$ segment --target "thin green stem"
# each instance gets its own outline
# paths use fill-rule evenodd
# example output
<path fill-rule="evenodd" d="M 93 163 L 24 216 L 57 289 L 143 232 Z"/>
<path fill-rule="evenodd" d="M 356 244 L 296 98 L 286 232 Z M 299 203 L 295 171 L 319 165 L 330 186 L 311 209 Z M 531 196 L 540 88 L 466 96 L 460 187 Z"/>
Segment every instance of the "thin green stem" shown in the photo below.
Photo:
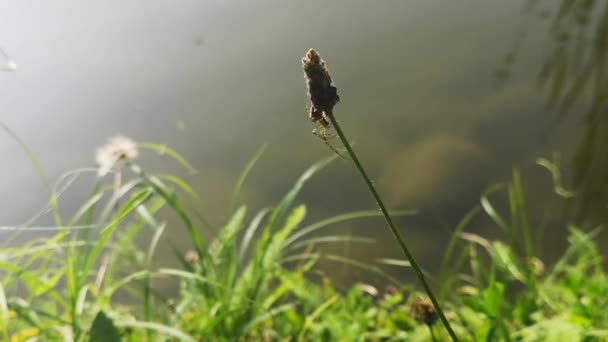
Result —
<path fill-rule="evenodd" d="M 374 185 L 357 157 L 332 112 L 327 114 L 336 131 L 352 160 L 368 187 L 375 199 L 386 221 L 391 232 L 397 241 L 402 251 L 410 263 L 423 287 L 429 297 L 443 324 L 453 341 L 459 341 L 442 310 L 421 269 L 415 260 L 393 222 L 391 217 Z"/>
<path fill-rule="evenodd" d="M 431 336 L 432 342 L 438 342 L 437 338 L 434 333 L 432 326 L 433 325 L 427 324 Z"/>

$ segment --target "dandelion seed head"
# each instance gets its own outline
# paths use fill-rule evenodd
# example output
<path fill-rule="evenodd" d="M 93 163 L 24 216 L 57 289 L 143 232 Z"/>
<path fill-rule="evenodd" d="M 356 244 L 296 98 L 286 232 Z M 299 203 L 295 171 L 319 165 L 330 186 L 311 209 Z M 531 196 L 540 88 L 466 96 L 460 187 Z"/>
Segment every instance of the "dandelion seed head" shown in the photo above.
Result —
<path fill-rule="evenodd" d="M 99 167 L 99 172 L 102 176 L 112 169 L 119 169 L 136 159 L 139 153 L 136 144 L 132 139 L 122 136 L 116 136 L 109 139 L 107 144 L 98 149 L 96 155 L 96 161 Z"/>

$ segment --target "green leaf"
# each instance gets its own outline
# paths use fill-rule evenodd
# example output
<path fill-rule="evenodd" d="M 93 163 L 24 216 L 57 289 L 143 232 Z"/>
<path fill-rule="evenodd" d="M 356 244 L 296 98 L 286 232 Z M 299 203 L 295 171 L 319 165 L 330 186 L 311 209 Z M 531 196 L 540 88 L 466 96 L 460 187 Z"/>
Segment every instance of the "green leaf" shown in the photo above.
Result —
<path fill-rule="evenodd" d="M 165 145 L 149 142 L 137 143 L 137 147 L 141 149 L 145 149 L 152 150 L 157 152 L 161 155 L 168 155 L 176 161 L 190 172 L 193 173 L 197 173 L 197 170 L 193 168 L 190 164 L 181 154 Z"/>
<path fill-rule="evenodd" d="M 366 243 L 373 243 L 377 241 L 375 239 L 358 236 L 344 235 L 332 235 L 328 236 L 323 236 L 305 239 L 296 243 L 289 247 L 290 250 L 306 247 L 313 245 L 329 243 L 343 242 Z"/>
<path fill-rule="evenodd" d="M 0 283 L 0 326 L 5 331 L 3 331 L 6 336 L 8 336 L 8 329 L 7 329 L 9 317 L 9 310 L 6 295 L 4 289 L 1 282 Z"/>
<path fill-rule="evenodd" d="M 298 337 L 298 341 L 302 341 L 304 338 L 307 330 L 311 328 L 314 324 L 314 321 L 325 311 L 332 305 L 335 303 L 338 298 L 338 295 L 332 297 L 323 303 L 319 306 L 310 314 L 306 317 L 304 325 L 301 330 Z"/>
<path fill-rule="evenodd" d="M 84 266 L 82 268 L 80 276 L 78 279 L 78 284 L 82 284 L 88 275 L 95 262 L 105 247 L 108 241 L 114 232 L 118 228 L 125 218 L 151 197 L 152 193 L 151 189 L 144 189 L 133 195 L 129 201 L 123 205 L 114 218 L 108 225 L 103 228 L 101 236 L 94 247 L 85 258 Z"/>
<path fill-rule="evenodd" d="M 158 333 L 176 338 L 180 341 L 192 342 L 196 342 L 196 340 L 190 336 L 175 328 L 160 324 L 151 322 L 133 321 L 126 321 L 117 323 L 118 326 L 125 327 L 129 327 L 154 331 Z M 115 340 L 104 340 L 104 342 L 112 342 Z"/>
<path fill-rule="evenodd" d="M 308 226 L 302 228 L 293 234 L 286 240 L 285 245 L 288 246 L 304 236 L 310 234 L 315 231 L 332 225 L 338 223 L 362 218 L 381 217 L 383 216 L 382 212 L 378 210 L 367 210 L 365 211 L 358 211 L 340 215 L 333 216 L 314 223 Z M 402 210 L 400 211 L 390 211 L 391 216 L 396 217 L 417 215 L 417 210 Z"/>
<path fill-rule="evenodd" d="M 378 263 L 395 266 L 406 267 L 411 267 L 411 263 L 407 260 L 400 259 L 386 258 L 381 258 L 376 260 Z"/>
<path fill-rule="evenodd" d="M 503 270 L 507 271 L 514 278 L 522 282 L 526 281 L 524 274 L 520 270 L 518 264 L 515 259 L 512 251 L 510 247 L 503 243 L 499 241 L 494 241 L 492 244 L 491 254 L 492 252 L 492 259 L 496 266 Z"/>
<path fill-rule="evenodd" d="M 120 342 L 121 338 L 120 333 L 114 324 L 114 323 L 103 311 L 99 311 L 94 320 L 89 334 L 89 342 Z"/>
<path fill-rule="evenodd" d="M 339 156 L 335 155 L 318 161 L 305 171 L 296 182 L 289 192 L 286 194 L 279 204 L 274 210 L 269 220 L 269 226 L 271 230 L 275 230 L 276 226 L 280 224 L 288 212 L 300 191 L 307 181 L 315 174 L 327 166 Z"/>
<path fill-rule="evenodd" d="M 64 270 L 59 270 L 54 276 L 49 279 L 43 279 L 47 281 L 45 281 L 32 289 L 32 295 L 36 297 L 44 294 L 48 291 L 52 289 L 55 289 L 57 284 L 59 281 L 63 276 L 65 272 Z"/>
<path fill-rule="evenodd" d="M 341 263 L 358 268 L 372 272 L 381 276 L 388 280 L 395 285 L 400 285 L 399 281 L 385 272 L 380 268 L 374 265 L 359 261 L 354 259 L 336 255 L 331 254 L 327 254 L 322 256 L 328 260 Z"/>
<path fill-rule="evenodd" d="M 242 260 L 245 256 L 245 254 L 250 245 L 256 231 L 264 217 L 270 212 L 270 208 L 265 208 L 259 212 L 252 220 L 250 224 L 246 230 L 239 249 L 239 259 Z"/>
<path fill-rule="evenodd" d="M 178 197 L 158 178 L 154 176 L 149 176 L 145 173 L 137 165 L 132 165 L 131 169 L 136 174 L 140 176 L 144 182 L 150 186 L 158 195 L 162 197 L 181 219 L 185 225 L 192 240 L 197 252 L 202 256 L 206 255 L 205 243 L 202 235 L 194 225 L 191 219 L 182 205 Z"/>
<path fill-rule="evenodd" d="M 294 209 L 287 219 L 283 228 L 274 234 L 270 243 L 264 255 L 263 262 L 264 267 L 268 268 L 277 263 L 278 263 L 284 246 L 284 242 L 294 229 L 299 225 L 306 215 L 306 207 L 302 205 Z"/>
<path fill-rule="evenodd" d="M 243 221 L 246 213 L 246 207 L 242 206 L 237 210 L 229 221 L 218 233 L 218 235 L 209 246 L 209 255 L 213 258 L 215 263 L 218 264 L 221 262 L 221 258 L 226 256 L 226 250 L 235 250 L 236 241 L 236 237 L 239 231 L 241 230 Z"/>
<path fill-rule="evenodd" d="M 249 162 L 248 162 L 246 166 L 239 177 L 237 182 L 233 190 L 231 197 L 229 208 L 229 212 L 232 212 L 236 205 L 237 200 L 241 192 L 241 190 L 249 174 L 259 159 L 260 159 L 267 147 L 267 144 L 263 144 L 256 152 Z"/>
<path fill-rule="evenodd" d="M 173 175 L 167 174 L 157 174 L 156 177 L 162 180 L 164 180 L 170 182 L 174 184 L 190 195 L 191 197 L 197 201 L 201 201 L 201 199 L 194 189 L 185 181 L 179 177 Z"/>
<path fill-rule="evenodd" d="M 490 194 L 504 188 L 504 185 L 500 184 L 491 187 L 485 192 L 481 198 L 481 205 L 484 210 L 490 217 L 505 233 L 510 234 L 512 233 L 512 230 L 508 223 L 501 216 L 495 209 L 491 203 L 488 197 Z"/>
<path fill-rule="evenodd" d="M 488 288 L 483 291 L 482 295 L 484 302 L 484 306 L 488 314 L 496 317 L 500 317 L 500 310 L 504 300 L 504 288 L 503 284 L 498 282 L 493 282 Z"/>
<path fill-rule="evenodd" d="M 41 166 L 31 150 L 19 136 L 5 124 L 2 122 L 0 122 L 0 128 L 6 132 L 19 146 L 25 154 L 30 161 L 34 170 L 38 177 L 50 194 L 49 206 L 51 207 L 54 220 L 57 226 L 62 226 L 61 219 L 56 199 L 56 194 L 53 190 L 46 177 L 43 171 Z"/>

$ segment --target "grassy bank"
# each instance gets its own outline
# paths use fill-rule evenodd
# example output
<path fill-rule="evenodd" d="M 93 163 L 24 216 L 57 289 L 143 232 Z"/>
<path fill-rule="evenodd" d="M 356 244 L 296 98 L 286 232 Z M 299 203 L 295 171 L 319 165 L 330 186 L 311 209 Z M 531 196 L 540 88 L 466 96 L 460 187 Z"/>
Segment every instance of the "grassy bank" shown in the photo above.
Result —
<path fill-rule="evenodd" d="M 185 198 L 199 196 L 184 180 L 175 175 L 157 174 L 134 163 L 137 153 L 149 150 L 162 153 L 191 171 L 192 167 L 175 151 L 151 143 L 132 146 L 135 155 L 125 155 L 122 165 L 85 169 L 67 173 L 53 185 L 47 185 L 51 194 L 48 206 L 41 211 L 53 214 L 55 235 L 18 244 L 10 243 L 35 220 L 17 229 L 1 250 L 0 268 L 3 274 L 0 290 L 0 341 L 236 341 L 443 341 L 449 338 L 426 295 L 414 284 L 401 283 L 385 273 L 381 265 L 322 252 L 317 246 L 327 243 L 367 241 L 363 237 L 331 235 L 331 224 L 368 217 L 382 217 L 379 210 L 348 213 L 311 223 L 305 220 L 306 206 L 298 202 L 298 194 L 309 179 L 330 165 L 335 156 L 319 161 L 305 171 L 279 202 L 257 213 L 249 213 L 246 206 L 237 207 L 240 189 L 260 154 L 256 154 L 239 179 L 232 198 L 233 214 L 219 227 L 212 226 L 198 210 L 187 206 Z M 463 341 L 608 341 L 608 280 L 601 255 L 592 240 L 597 232 L 570 227 L 569 246 L 554 265 L 539 260 L 533 240 L 534 224 L 528 221 L 524 191 L 519 174 L 515 171 L 509 185 L 494 187 L 481 196 L 480 209 L 465 213 L 447 246 L 442 246 L 444 258 L 441 272 L 430 281 L 456 334 Z M 354 282 L 346 291 L 335 288 L 330 278 L 319 279 L 311 276 L 318 261 L 325 259 L 342 262 L 384 276 L 387 287 Z M 62 196 L 69 196 L 69 187 L 81 174 L 94 173 L 91 197 L 70 217 L 63 217 L 58 209 Z M 467 231 L 467 224 L 476 215 L 488 215 L 505 239 L 493 241 Z M 177 267 L 160 269 L 154 261 L 159 244 L 172 249 Z M 185 230 L 193 244 L 190 250 L 179 249 L 168 231 Z M 180 289 L 175 297 L 166 295 L 152 285 L 160 279 Z M 505 195 L 509 200 L 509 212 L 499 213 L 491 199 Z M 171 210 L 179 220 L 169 227 L 158 218 L 160 210 Z M 209 242 L 200 233 L 202 228 L 218 231 Z M 393 264 L 408 265 L 405 261 L 392 259 Z M 411 215 L 409 210 L 390 214 Z"/>

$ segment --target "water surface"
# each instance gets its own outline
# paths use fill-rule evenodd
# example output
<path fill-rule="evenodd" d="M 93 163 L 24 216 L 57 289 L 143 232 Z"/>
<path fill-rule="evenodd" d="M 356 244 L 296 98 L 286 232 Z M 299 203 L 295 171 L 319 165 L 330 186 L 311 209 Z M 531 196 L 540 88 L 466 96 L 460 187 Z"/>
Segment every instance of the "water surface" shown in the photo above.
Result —
<path fill-rule="evenodd" d="M 217 225 L 225 218 L 230 191 L 243 166 L 261 144 L 270 144 L 244 189 L 243 200 L 253 211 L 277 201 L 307 166 L 332 152 L 310 133 L 313 128 L 305 114 L 306 96 L 299 58 L 312 46 L 327 60 L 342 99 L 335 112 L 391 207 L 421 209 L 418 217 L 399 219 L 399 226 L 427 267 L 433 268 L 451 229 L 479 200 L 479 196 L 489 185 L 509 179 L 514 165 L 521 168 L 529 196 L 531 218 L 562 233 L 565 229 L 559 203 L 554 205 L 549 173 L 535 165 L 535 158 L 560 151 L 567 168 L 580 138 L 580 115 L 572 114 L 557 124 L 538 85 L 538 71 L 542 66 L 543 54 L 551 43 L 547 38 L 547 24 L 526 12 L 528 1 L 491 2 L 476 0 L 461 2 L 397 1 L 370 2 L 361 0 L 337 1 L 109 1 L 94 3 L 65 1 L 9 2 L 0 3 L 0 44 L 18 64 L 17 72 L 0 74 L 0 118 L 28 144 L 51 181 L 69 169 L 93 165 L 95 149 L 111 135 L 124 134 L 137 140 L 165 143 L 183 153 L 201 173 L 191 177 L 167 160 L 150 154 L 140 160 L 146 169 L 179 172 L 192 182 L 203 198 L 201 208 Z M 22 150 L 7 135 L 0 135 L 0 192 L 0 225 L 18 225 L 45 203 L 47 194 Z M 310 221 L 348 211 L 374 208 L 374 203 L 349 162 L 340 160 L 312 181 L 299 199 L 308 205 Z M 333 228 L 332 232 L 352 232 L 379 239 L 377 244 L 344 248 L 341 244 L 327 250 L 366 260 L 381 256 L 400 256 L 381 220 L 368 220 Z M 78 182 L 63 199 L 62 210 L 72 213 L 91 190 L 87 179 Z M 526 34 L 506 82 L 495 77 L 522 32 Z M 176 223 L 170 229 L 171 236 L 188 246 L 185 230 Z M 470 229 L 484 234 L 490 227 L 482 217 Z M 557 237 L 547 240 L 547 251 L 555 250 L 566 242 Z M 351 276 L 357 276 L 354 270 L 344 270 Z"/>

